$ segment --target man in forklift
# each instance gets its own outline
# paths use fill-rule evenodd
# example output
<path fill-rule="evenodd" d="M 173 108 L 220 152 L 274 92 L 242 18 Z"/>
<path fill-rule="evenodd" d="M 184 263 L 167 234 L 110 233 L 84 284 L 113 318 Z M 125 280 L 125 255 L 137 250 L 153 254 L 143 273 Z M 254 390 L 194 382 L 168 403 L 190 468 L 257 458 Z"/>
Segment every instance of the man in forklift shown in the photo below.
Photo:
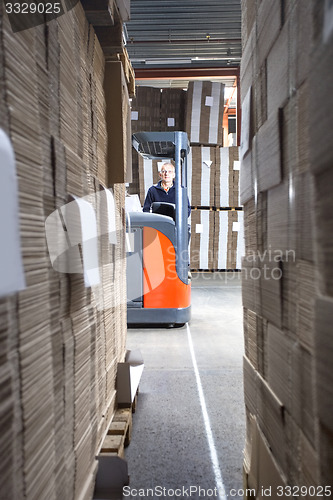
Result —
<path fill-rule="evenodd" d="M 150 209 L 153 202 L 163 202 L 175 204 L 176 198 L 174 182 L 175 174 L 175 168 L 173 164 L 167 162 L 162 165 L 160 173 L 161 180 L 156 184 L 149 188 L 145 199 L 143 208 L 143 212 L 150 212 Z M 191 234 L 191 228 L 189 223 L 188 225 L 188 243 L 190 242 Z M 190 216 L 191 208 L 188 197 L 187 199 L 188 203 L 188 217 Z M 188 273 L 189 280 L 192 278 L 191 273 L 189 268 Z M 190 262 L 189 265 L 190 268 Z"/>
<path fill-rule="evenodd" d="M 174 184 L 175 172 L 175 168 L 173 164 L 169 163 L 164 163 L 161 168 L 160 175 L 161 179 L 158 183 L 154 185 L 149 188 L 144 202 L 143 211 L 145 212 L 149 212 L 153 202 L 162 202 L 171 203 L 175 204 L 175 188 Z M 190 215 L 191 209 L 190 204 L 188 199 L 188 218 Z"/>

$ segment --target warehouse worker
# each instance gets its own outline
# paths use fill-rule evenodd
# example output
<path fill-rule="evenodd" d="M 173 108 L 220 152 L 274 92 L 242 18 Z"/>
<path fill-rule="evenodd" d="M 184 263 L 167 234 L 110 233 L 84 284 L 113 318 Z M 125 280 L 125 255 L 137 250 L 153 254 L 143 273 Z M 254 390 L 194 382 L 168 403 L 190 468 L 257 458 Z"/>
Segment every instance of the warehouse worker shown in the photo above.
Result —
<path fill-rule="evenodd" d="M 153 202 L 164 202 L 171 203 L 175 204 L 175 187 L 174 183 L 175 173 L 175 167 L 170 163 L 164 163 L 161 168 L 160 174 L 161 180 L 156 184 L 150 187 L 147 193 L 144 204 L 143 209 L 144 212 L 149 212 L 151 206 Z M 190 204 L 188 199 L 188 216 L 190 216 L 191 209 Z"/>

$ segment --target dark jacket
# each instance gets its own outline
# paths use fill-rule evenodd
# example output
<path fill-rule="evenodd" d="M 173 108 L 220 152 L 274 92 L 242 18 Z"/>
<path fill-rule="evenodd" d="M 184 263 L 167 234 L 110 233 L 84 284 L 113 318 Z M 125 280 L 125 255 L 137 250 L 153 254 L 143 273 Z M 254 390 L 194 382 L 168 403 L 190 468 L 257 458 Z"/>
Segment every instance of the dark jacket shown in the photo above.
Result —
<path fill-rule="evenodd" d="M 167 193 L 161 185 L 161 180 L 157 183 L 149 188 L 146 196 L 143 208 L 143 212 L 149 212 L 152 202 L 164 202 L 176 204 L 175 197 L 175 187 L 174 183 L 169 189 Z M 188 199 L 188 216 L 190 216 L 191 209 L 190 204 Z"/>

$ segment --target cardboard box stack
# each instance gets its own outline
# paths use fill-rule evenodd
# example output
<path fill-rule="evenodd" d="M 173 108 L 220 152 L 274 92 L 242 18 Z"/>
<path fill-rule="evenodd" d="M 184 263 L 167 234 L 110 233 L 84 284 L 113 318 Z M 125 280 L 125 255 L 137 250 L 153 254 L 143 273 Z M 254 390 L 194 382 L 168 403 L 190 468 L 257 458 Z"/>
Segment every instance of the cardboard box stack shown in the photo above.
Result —
<path fill-rule="evenodd" d="M 132 132 L 149 131 L 171 131 L 178 130 L 183 131 L 184 127 L 186 96 L 186 90 L 175 88 L 165 88 L 161 89 L 156 87 L 136 86 L 136 95 L 132 98 L 131 107 Z"/>
<path fill-rule="evenodd" d="M 185 90 L 178 88 L 165 88 L 161 90 L 161 95 L 160 122 L 161 130 L 170 131 L 185 131 L 185 116 L 186 96 L 187 94 Z"/>
<path fill-rule="evenodd" d="M 191 201 L 191 205 L 195 207 L 220 208 L 240 208 L 239 195 L 239 170 L 240 166 L 239 157 L 239 147 L 192 146 L 188 159 L 188 190 Z"/>
<path fill-rule="evenodd" d="M 332 182 L 332 151 L 328 135 L 332 125 L 332 113 L 327 112 L 332 100 L 333 71 L 329 63 L 333 54 L 333 10 L 330 2 L 283 2 L 270 0 L 265 2 L 242 2 L 243 57 L 241 67 L 242 119 L 240 201 L 244 206 L 245 256 L 242 263 L 245 350 L 244 365 L 244 385 L 247 420 L 247 433 L 244 461 L 244 484 L 256 492 L 255 498 L 274 497 L 302 488 L 302 497 L 307 498 L 328 495 L 332 478 L 333 430 L 330 415 L 333 405 L 331 357 L 333 350 L 331 329 L 332 307 L 331 270 L 332 198 L 329 193 Z"/>
<path fill-rule="evenodd" d="M 124 183 L 108 185 L 106 152 L 107 132 L 105 119 L 104 68 L 104 55 L 93 28 L 89 25 L 80 2 L 75 2 L 75 6 L 64 15 L 50 21 L 47 26 L 39 26 L 13 34 L 4 6 L 0 5 L 1 84 L 0 124 L 10 139 L 15 153 L 19 192 L 20 237 L 26 283 L 25 291 L 0 297 L 1 391 L 0 418 L 2 423 L 1 444 L 1 475 L 0 498 L 18 498 L 92 498 L 97 463 L 95 459 L 115 409 L 117 364 L 125 358 L 126 321 L 124 223 L 125 190 Z M 98 240 L 100 285 L 89 286 L 82 272 L 81 259 L 74 273 L 58 272 L 57 265 L 51 266 L 45 222 L 49 216 L 56 216 L 65 205 L 83 197 L 97 215 L 98 227 L 109 227 L 104 210 L 100 210 L 101 194 L 107 184 L 114 196 L 116 243 L 111 244 L 105 229 Z M 58 243 L 64 236 L 62 224 L 57 225 L 52 236 Z M 77 227 L 72 226 L 67 233 L 75 239 Z"/>
<path fill-rule="evenodd" d="M 131 115 L 132 133 L 143 131 L 161 131 L 160 125 L 161 89 L 152 87 L 136 86 L 136 94 L 134 98 L 132 98 L 131 105 Z"/>
<path fill-rule="evenodd" d="M 186 99 L 186 90 L 175 88 L 165 88 L 161 89 L 153 87 L 136 86 L 136 96 L 132 98 L 131 107 L 131 118 L 132 132 L 153 131 L 169 131 L 184 130 L 185 111 Z M 145 187 L 151 179 L 150 172 L 148 169 L 148 177 L 145 179 L 145 170 L 142 168 L 143 164 L 139 160 L 139 154 L 133 149 L 132 155 L 133 173 L 133 178 L 128 189 L 129 194 L 139 194 L 140 200 L 144 199 L 146 191 Z M 159 172 L 154 169 L 154 177 Z M 155 183 L 160 179 L 158 177 Z"/>
<path fill-rule="evenodd" d="M 186 105 L 186 109 L 185 128 L 189 138 L 191 145 L 197 144 L 200 145 L 223 145 L 223 132 L 222 128 L 224 104 L 224 85 L 218 82 L 202 81 L 190 81 L 188 85 Z"/>
<path fill-rule="evenodd" d="M 222 128 L 224 104 L 224 84 L 206 81 L 190 81 L 187 92 L 181 89 L 167 88 L 137 87 L 136 96 L 132 101 L 132 131 L 186 130 L 191 146 L 188 158 L 188 196 L 193 209 L 190 221 L 191 227 L 190 258 L 192 270 L 232 270 L 241 268 L 241 256 L 244 248 L 242 214 L 239 199 L 239 147 L 223 147 L 223 132 Z M 149 187 L 161 180 L 158 173 L 163 162 L 159 161 L 144 160 L 134 151 L 133 156 L 133 172 L 136 180 L 129 185 L 128 192 L 133 195 L 138 193 L 142 206 Z M 224 215 L 212 212 L 225 210 Z M 233 214 L 229 213 L 231 208 L 238 211 Z M 231 223 L 238 222 L 239 215 L 239 225 Z M 219 235 L 225 229 L 226 233 Z"/>
<path fill-rule="evenodd" d="M 191 145 L 191 152 L 188 159 L 188 178 L 190 203 L 194 210 L 191 217 L 191 225 L 190 264 L 192 269 L 209 270 L 227 270 L 241 269 L 240 259 L 236 254 L 242 252 L 243 244 L 242 223 L 239 228 L 231 223 L 238 221 L 237 213 L 241 211 L 239 200 L 239 168 L 238 147 L 223 147 L 223 131 L 222 127 L 224 103 L 224 84 L 206 81 L 192 81 L 188 85 L 186 115 L 186 129 Z M 230 208 L 239 208 L 237 212 L 231 213 Z M 212 215 L 208 215 L 205 211 L 210 211 Z M 205 263 L 207 267 L 200 267 Z M 195 213 L 198 209 L 199 215 Z"/>

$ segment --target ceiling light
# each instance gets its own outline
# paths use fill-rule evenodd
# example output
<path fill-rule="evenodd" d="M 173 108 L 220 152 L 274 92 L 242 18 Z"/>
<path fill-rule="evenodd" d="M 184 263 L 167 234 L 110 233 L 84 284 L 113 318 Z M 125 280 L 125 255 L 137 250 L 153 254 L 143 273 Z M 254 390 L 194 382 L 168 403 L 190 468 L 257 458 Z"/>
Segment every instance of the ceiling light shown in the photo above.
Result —
<path fill-rule="evenodd" d="M 191 64 L 191 59 L 178 59 L 174 58 L 176 59 L 149 59 L 145 61 L 145 64 L 149 65 L 150 64 Z"/>

